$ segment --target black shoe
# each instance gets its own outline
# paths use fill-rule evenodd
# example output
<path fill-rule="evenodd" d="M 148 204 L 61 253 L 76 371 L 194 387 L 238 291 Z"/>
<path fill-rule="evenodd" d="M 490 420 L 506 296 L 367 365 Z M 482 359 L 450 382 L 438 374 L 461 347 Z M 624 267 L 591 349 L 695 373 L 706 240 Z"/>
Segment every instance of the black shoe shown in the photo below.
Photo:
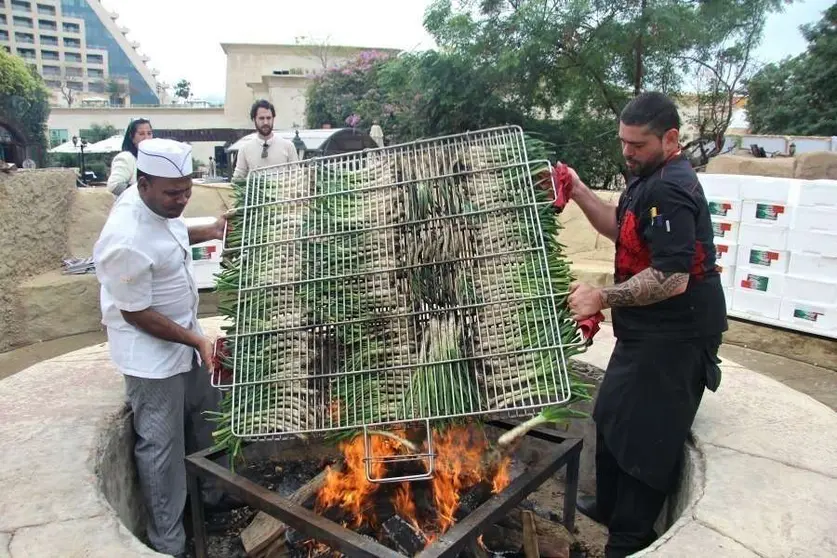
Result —
<path fill-rule="evenodd" d="M 577 510 L 595 522 L 604 525 L 607 524 L 600 515 L 597 506 L 595 497 L 589 496 L 578 496 L 576 504 Z"/>

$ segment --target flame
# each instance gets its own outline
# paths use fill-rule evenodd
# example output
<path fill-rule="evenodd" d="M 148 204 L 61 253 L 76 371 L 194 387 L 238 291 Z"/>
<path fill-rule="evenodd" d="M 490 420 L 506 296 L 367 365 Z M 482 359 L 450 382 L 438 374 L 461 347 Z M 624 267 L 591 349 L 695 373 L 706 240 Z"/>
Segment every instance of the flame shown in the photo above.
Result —
<path fill-rule="evenodd" d="M 434 464 L 431 482 L 433 511 L 419 510 L 415 499 L 414 488 L 408 481 L 395 485 L 369 482 L 366 476 L 364 439 L 361 435 L 339 446 L 345 460 L 342 470 L 328 469 L 324 484 L 317 494 L 315 509 L 319 514 L 331 509 L 340 509 L 345 515 L 344 523 L 354 529 L 367 525 L 377 529 L 380 525 L 376 512 L 376 494 L 380 490 L 389 498 L 396 513 L 407 522 L 430 544 L 455 523 L 462 495 L 480 483 L 490 486 L 492 493 L 498 493 L 510 484 L 510 458 L 506 457 L 486 469 L 486 456 L 490 447 L 481 429 L 464 426 L 455 426 L 434 434 L 433 441 Z M 370 440 L 372 455 L 376 457 L 403 455 L 404 449 L 397 441 L 381 436 L 372 436 Z M 372 461 L 371 474 L 377 478 L 385 478 L 388 465 L 380 461 Z M 402 431 L 397 436 L 406 436 Z"/>

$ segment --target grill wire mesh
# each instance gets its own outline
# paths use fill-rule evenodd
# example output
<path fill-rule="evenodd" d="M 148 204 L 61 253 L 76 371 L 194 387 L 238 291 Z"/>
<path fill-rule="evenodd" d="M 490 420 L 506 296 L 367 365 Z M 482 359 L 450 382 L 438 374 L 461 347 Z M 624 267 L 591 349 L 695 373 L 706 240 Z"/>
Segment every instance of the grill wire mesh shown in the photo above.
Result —
<path fill-rule="evenodd" d="M 234 329 L 228 337 L 232 366 L 232 432 L 251 440 L 471 415 L 517 416 L 550 405 L 566 402 L 570 396 L 568 372 L 560 337 L 555 294 L 552 290 L 532 178 L 521 128 L 504 127 L 336 156 L 315 158 L 261 169 L 249 173 L 241 216 L 240 275 Z"/>

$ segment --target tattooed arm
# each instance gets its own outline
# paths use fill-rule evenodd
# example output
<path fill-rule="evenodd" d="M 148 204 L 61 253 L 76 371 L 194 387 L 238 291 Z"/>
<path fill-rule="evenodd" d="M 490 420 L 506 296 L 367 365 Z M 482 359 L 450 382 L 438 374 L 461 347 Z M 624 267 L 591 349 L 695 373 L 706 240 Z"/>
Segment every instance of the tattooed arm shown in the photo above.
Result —
<path fill-rule="evenodd" d="M 603 308 L 630 306 L 643 306 L 656 303 L 681 294 L 686 290 L 689 280 L 689 274 L 680 272 L 663 272 L 649 267 L 626 281 L 617 285 L 602 288 L 600 292 Z"/>

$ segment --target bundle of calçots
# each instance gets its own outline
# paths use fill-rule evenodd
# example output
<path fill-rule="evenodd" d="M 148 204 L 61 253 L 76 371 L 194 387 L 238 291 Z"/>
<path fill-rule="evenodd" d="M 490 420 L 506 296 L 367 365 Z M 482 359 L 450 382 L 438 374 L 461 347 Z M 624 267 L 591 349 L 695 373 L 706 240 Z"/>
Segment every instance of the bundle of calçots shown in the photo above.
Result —
<path fill-rule="evenodd" d="M 286 183 L 262 185 L 258 207 L 248 209 L 248 222 L 257 219 L 266 229 L 282 229 L 261 240 L 247 237 L 248 251 L 244 277 L 239 247 L 242 241 L 241 212 L 232 221 L 218 282 L 221 314 L 229 319 L 226 366 L 236 366 L 237 397 L 227 391 L 217 418 L 216 442 L 236 455 L 241 445 L 231 426 L 253 438 L 281 431 L 327 430 L 338 436 L 354 435 L 359 427 L 420 418 L 446 418 L 523 408 L 552 400 L 562 388 L 556 372 L 563 365 L 558 351 L 543 349 L 562 343 L 564 360 L 584 350 L 581 335 L 565 304 L 572 277 L 559 240 L 560 222 L 549 203 L 526 207 L 531 195 L 526 169 L 536 183 L 535 194 L 539 202 L 549 201 L 549 164 L 511 166 L 516 154 L 495 146 L 462 147 L 454 157 L 434 158 L 432 150 L 417 149 L 409 158 L 366 156 L 363 168 L 323 165 L 312 179 L 271 177 Z M 500 443 L 509 446 L 532 426 L 568 419 L 577 414 L 565 405 L 548 408 Z M 280 187 L 307 201 L 274 205 L 264 196 Z M 590 399 L 589 388 L 569 369 L 572 402 Z M 546 160 L 548 145 L 526 136 L 528 161 Z M 234 184 L 236 207 L 244 206 L 245 183 Z M 545 244 L 547 260 L 532 247 Z"/>

